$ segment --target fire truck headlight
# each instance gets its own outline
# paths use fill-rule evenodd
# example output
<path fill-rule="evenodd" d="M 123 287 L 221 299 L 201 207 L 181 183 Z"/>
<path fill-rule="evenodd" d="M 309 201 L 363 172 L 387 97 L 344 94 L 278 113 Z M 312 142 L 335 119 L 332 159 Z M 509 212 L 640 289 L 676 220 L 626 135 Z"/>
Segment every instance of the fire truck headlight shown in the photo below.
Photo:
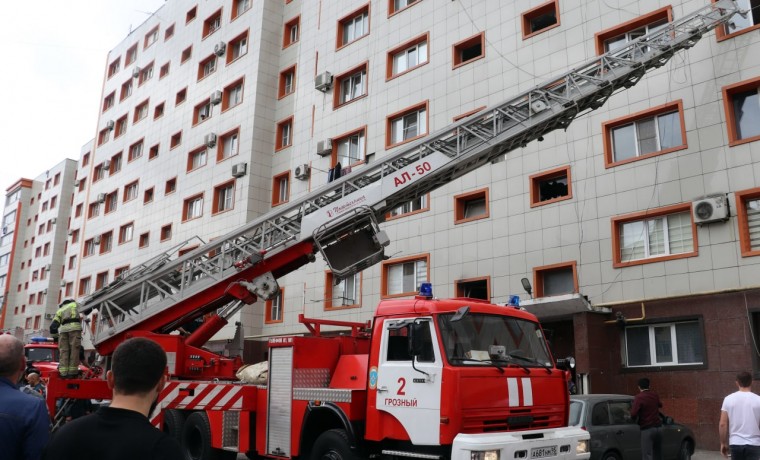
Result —
<path fill-rule="evenodd" d="M 471 460 L 500 460 L 500 450 L 490 450 L 488 451 L 471 451 Z"/>
<path fill-rule="evenodd" d="M 578 454 L 584 454 L 589 452 L 588 447 L 588 440 L 580 440 L 577 445 L 576 452 Z"/>

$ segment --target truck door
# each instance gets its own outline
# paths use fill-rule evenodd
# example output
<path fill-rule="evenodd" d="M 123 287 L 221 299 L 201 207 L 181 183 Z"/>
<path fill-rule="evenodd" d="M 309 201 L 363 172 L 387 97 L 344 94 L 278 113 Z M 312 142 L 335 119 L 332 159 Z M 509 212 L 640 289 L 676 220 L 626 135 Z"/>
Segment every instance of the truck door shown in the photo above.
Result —
<path fill-rule="evenodd" d="M 442 362 L 437 337 L 431 318 L 409 318 L 411 319 L 388 320 L 384 323 L 377 379 L 377 395 L 376 406 L 378 410 L 386 412 L 396 418 L 408 434 L 413 444 L 420 445 L 438 445 L 440 441 L 440 419 Z M 412 332 L 417 336 L 416 341 L 422 345 L 415 358 L 411 354 L 409 337 Z"/>

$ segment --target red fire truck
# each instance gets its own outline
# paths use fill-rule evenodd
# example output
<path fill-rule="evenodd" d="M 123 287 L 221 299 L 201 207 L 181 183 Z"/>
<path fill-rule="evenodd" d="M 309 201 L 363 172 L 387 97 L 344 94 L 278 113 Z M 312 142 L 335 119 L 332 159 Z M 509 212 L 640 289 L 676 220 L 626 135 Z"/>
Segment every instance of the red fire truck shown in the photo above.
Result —
<path fill-rule="evenodd" d="M 26 344 L 24 350 L 27 362 L 27 373 L 31 370 L 35 370 L 39 371 L 41 377 L 46 381 L 51 373 L 57 372 L 59 358 L 58 347 L 52 338 L 44 337 L 31 337 L 30 343 Z"/>
<path fill-rule="evenodd" d="M 151 337 L 167 351 L 169 380 L 150 420 L 180 440 L 192 459 L 233 458 L 240 452 L 255 457 L 348 460 L 356 458 L 414 458 L 428 460 L 498 460 L 502 458 L 589 458 L 588 433 L 568 426 L 567 373 L 557 368 L 535 317 L 519 309 L 470 299 L 437 300 L 426 284 L 416 298 L 381 302 L 372 321 L 364 324 L 301 318 L 310 335 L 271 338 L 269 344 L 267 385 L 243 384 L 234 377 L 242 362 L 239 356 L 225 357 L 202 347 L 240 308 L 278 295 L 277 279 L 313 261 L 320 252 L 336 279 L 348 277 L 384 259 L 388 238 L 379 226 L 387 212 L 479 167 L 503 160 L 505 154 L 555 129 L 567 127 L 575 117 L 601 106 L 614 92 L 635 85 L 649 69 L 662 67 L 675 52 L 692 47 L 705 33 L 728 22 L 739 9 L 733 0 L 719 0 L 658 30 L 581 65 L 510 100 L 484 110 L 372 162 L 217 239 L 178 257 L 169 252 L 134 268 L 83 300 L 80 313 L 97 316 L 93 344 L 106 362 L 118 344 L 131 337 Z M 53 373 L 48 388 L 48 407 L 54 414 L 56 398 L 111 398 L 103 378 L 60 380 Z M 186 337 L 171 332 L 203 315 L 203 325 Z"/>

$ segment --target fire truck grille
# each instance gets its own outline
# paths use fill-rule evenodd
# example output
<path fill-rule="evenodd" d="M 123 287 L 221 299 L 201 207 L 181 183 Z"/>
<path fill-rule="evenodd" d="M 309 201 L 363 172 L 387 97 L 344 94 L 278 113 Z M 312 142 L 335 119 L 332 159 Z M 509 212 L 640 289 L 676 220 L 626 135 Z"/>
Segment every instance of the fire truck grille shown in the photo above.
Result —
<path fill-rule="evenodd" d="M 489 432 L 496 432 L 541 429 L 563 426 L 564 416 L 564 409 L 560 406 L 551 406 L 549 407 L 536 407 L 528 409 L 522 409 L 485 413 L 481 411 L 467 411 L 463 416 L 462 432 L 470 434 Z"/>

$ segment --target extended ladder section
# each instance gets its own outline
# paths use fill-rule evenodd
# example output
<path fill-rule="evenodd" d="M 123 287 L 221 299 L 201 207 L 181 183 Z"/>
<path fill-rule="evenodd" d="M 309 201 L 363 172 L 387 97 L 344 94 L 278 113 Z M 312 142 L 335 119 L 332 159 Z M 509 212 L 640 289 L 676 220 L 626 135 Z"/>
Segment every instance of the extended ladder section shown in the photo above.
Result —
<path fill-rule="evenodd" d="M 381 260 L 388 241 L 377 225 L 389 210 L 440 187 L 483 165 L 501 160 L 506 153 L 559 128 L 565 128 L 579 115 L 598 108 L 615 92 L 635 85 L 648 70 L 661 67 L 678 51 L 692 47 L 705 33 L 728 22 L 739 10 L 734 0 L 720 0 L 622 47 L 597 57 L 506 102 L 483 110 L 373 163 L 363 165 L 355 171 L 247 224 L 241 228 L 177 258 L 159 257 L 156 262 L 125 273 L 122 278 L 86 298 L 81 309 L 84 313 L 96 309 L 100 314 L 94 342 L 102 353 L 109 354 L 126 331 L 137 330 L 167 333 L 197 316 L 224 307 L 230 313 L 258 298 L 268 299 L 277 292 L 276 279 L 313 260 L 317 251 L 321 252 L 337 279 L 351 275 Z"/>

